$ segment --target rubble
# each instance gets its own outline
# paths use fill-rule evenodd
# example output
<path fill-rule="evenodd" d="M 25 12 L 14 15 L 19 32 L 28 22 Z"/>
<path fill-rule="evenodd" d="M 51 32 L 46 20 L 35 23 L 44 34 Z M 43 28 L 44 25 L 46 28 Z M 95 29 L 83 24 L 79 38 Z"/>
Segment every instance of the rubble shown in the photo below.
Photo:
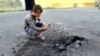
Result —
<path fill-rule="evenodd" d="M 20 50 L 19 49 L 15 55 L 16 56 L 73 56 L 74 53 L 74 56 L 81 56 L 82 55 L 87 56 L 87 52 L 86 54 L 83 50 L 86 50 L 91 48 L 89 47 L 92 45 L 92 47 L 95 45 L 92 44 L 91 45 L 90 42 L 88 42 L 88 40 L 84 37 L 76 35 L 71 35 L 70 37 L 70 34 L 66 31 L 64 29 L 62 25 L 52 24 L 49 28 L 44 34 L 46 38 L 46 40 L 42 42 L 41 41 L 37 41 L 37 39 L 33 41 L 30 41 L 30 40 L 24 44 L 22 48 Z M 90 45 L 90 46 L 89 45 L 88 47 L 89 43 Z"/>

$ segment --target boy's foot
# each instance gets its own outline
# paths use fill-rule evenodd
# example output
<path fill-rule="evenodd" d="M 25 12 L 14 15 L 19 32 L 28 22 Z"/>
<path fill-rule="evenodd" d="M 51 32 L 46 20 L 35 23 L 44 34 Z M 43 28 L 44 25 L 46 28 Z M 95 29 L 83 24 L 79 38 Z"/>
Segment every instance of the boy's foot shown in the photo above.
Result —
<path fill-rule="evenodd" d="M 45 40 L 45 37 L 43 36 L 39 37 L 43 40 Z"/>
<path fill-rule="evenodd" d="M 45 40 L 45 37 L 43 36 L 38 36 L 39 39 L 43 41 Z"/>
<path fill-rule="evenodd" d="M 33 37 L 29 37 L 29 40 L 33 42 L 36 41 L 36 36 L 34 35 Z"/>
<path fill-rule="evenodd" d="M 44 36 L 40 36 L 40 39 L 45 40 L 45 37 Z"/>
<path fill-rule="evenodd" d="M 34 38 L 30 38 L 28 39 L 33 42 L 37 39 Z"/>

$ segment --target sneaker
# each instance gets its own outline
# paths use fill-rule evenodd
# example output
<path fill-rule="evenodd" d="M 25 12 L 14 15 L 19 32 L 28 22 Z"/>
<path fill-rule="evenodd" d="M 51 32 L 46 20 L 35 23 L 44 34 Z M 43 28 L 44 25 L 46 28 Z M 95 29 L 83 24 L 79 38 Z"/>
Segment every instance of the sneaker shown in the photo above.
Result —
<path fill-rule="evenodd" d="M 45 40 L 45 37 L 41 35 L 38 37 L 38 38 L 42 40 Z"/>
<path fill-rule="evenodd" d="M 37 36 L 34 35 L 33 37 L 29 35 L 26 37 L 31 38 L 35 38 Z"/>
<path fill-rule="evenodd" d="M 45 37 L 43 36 L 39 37 L 43 40 L 45 40 Z"/>
<path fill-rule="evenodd" d="M 36 40 L 36 36 L 34 35 L 32 38 L 31 35 L 28 39 L 33 42 L 34 41 Z"/>

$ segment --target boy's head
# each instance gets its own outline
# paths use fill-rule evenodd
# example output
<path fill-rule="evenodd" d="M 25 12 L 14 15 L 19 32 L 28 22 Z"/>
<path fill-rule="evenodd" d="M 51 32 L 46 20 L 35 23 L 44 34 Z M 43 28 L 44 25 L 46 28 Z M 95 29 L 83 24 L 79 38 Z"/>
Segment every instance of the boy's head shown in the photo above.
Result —
<path fill-rule="evenodd" d="M 42 12 L 43 12 L 43 8 L 39 5 L 35 5 L 32 10 L 32 15 L 35 15 L 36 17 L 40 17 Z"/>

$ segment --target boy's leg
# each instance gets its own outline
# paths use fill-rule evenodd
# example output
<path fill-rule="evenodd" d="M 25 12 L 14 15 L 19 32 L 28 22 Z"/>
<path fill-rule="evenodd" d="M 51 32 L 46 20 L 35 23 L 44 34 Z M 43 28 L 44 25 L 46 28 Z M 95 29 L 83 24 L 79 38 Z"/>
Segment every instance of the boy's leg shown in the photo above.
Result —
<path fill-rule="evenodd" d="M 45 40 L 45 36 L 44 38 L 43 33 L 45 31 L 39 31 L 37 34 L 38 38 L 43 39 L 41 40 Z"/>
<path fill-rule="evenodd" d="M 29 38 L 33 38 L 34 39 L 36 35 L 35 36 L 36 31 L 31 28 L 29 28 L 27 32 L 27 33 L 29 36 Z"/>
<path fill-rule="evenodd" d="M 41 40 L 45 40 L 45 36 L 44 38 L 43 33 L 45 30 L 41 31 L 38 31 L 36 35 L 38 36 L 36 37 L 43 39 Z M 48 24 L 45 24 L 41 27 L 48 27 Z"/>
<path fill-rule="evenodd" d="M 39 30 L 38 35 L 42 40 L 45 40 L 46 37 L 43 36 L 43 33 L 47 30 L 42 30 L 44 31 L 40 31 Z M 48 27 L 48 24 L 44 24 L 43 27 Z"/>

